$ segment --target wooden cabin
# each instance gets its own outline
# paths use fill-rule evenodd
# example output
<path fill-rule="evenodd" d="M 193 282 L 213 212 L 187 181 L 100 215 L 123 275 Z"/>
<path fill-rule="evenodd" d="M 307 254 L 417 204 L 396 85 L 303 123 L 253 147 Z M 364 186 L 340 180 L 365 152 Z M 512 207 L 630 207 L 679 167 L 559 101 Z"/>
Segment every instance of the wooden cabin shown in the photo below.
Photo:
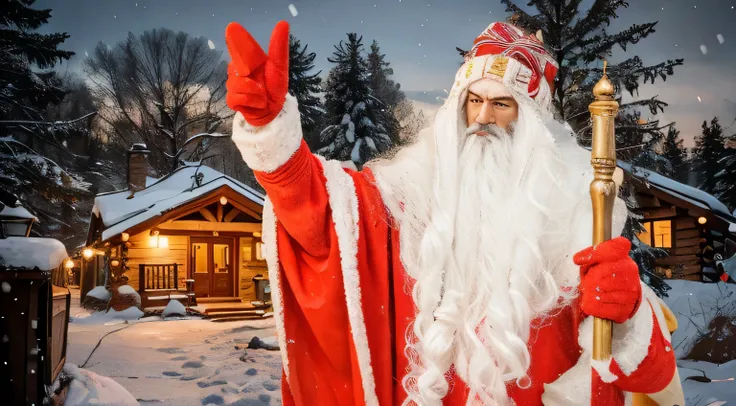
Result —
<path fill-rule="evenodd" d="M 638 206 L 634 211 L 643 217 L 643 224 L 646 230 L 637 236 L 642 242 L 653 247 L 665 249 L 670 255 L 656 260 L 657 271 L 662 277 L 703 281 L 718 281 L 713 257 L 722 251 L 727 239 L 736 241 L 736 231 L 733 226 L 736 220 L 725 205 L 712 196 L 696 188 L 680 183 L 649 170 L 633 166 L 628 163 L 619 161 L 618 165 L 624 172 L 625 180 L 631 184 L 635 191 L 634 197 Z"/>
<path fill-rule="evenodd" d="M 134 156 L 130 160 L 129 190 L 98 195 L 95 200 L 86 247 L 82 254 L 89 266 L 83 267 L 81 279 L 81 298 L 110 273 L 126 266 L 127 283 L 141 295 L 144 307 L 165 305 L 170 298 L 182 299 L 187 289 L 186 280 L 194 280 L 193 290 L 197 298 L 213 298 L 248 301 L 256 301 L 258 284 L 253 279 L 268 279 L 266 263 L 260 254 L 263 195 L 244 184 L 207 166 L 185 166 L 160 179 L 146 177 L 141 165 L 135 165 Z"/>

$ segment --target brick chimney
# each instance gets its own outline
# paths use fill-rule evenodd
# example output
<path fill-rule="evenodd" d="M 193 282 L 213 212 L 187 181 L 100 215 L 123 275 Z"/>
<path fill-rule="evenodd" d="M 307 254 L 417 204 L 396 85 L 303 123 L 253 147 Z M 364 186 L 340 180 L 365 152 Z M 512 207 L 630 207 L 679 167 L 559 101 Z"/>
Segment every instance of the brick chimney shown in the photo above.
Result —
<path fill-rule="evenodd" d="M 146 177 L 148 176 L 149 172 L 147 157 L 150 152 L 145 144 L 138 143 L 133 145 L 127 153 L 128 157 L 128 164 L 127 183 L 132 197 L 134 193 L 145 188 L 146 184 Z"/>

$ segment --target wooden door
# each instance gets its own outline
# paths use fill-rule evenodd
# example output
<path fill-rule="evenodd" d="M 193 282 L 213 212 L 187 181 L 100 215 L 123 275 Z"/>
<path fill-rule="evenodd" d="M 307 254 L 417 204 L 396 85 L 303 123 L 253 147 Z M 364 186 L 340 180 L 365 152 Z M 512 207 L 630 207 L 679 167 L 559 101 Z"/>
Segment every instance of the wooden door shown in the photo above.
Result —
<path fill-rule="evenodd" d="M 234 295 L 233 289 L 234 271 L 234 260 L 233 239 L 227 238 L 194 238 L 190 239 L 190 254 L 191 274 L 194 281 L 194 290 L 197 297 L 229 297 Z"/>
<path fill-rule="evenodd" d="M 222 239 L 218 238 L 213 240 L 211 245 L 212 255 L 212 286 L 211 295 L 220 297 L 227 296 L 233 296 L 233 279 L 234 271 L 233 248 L 233 239 Z"/>
<path fill-rule="evenodd" d="M 194 279 L 194 291 L 197 297 L 210 297 L 210 269 L 211 257 L 208 239 L 204 238 L 191 238 L 190 245 L 190 274 L 192 279 Z"/>

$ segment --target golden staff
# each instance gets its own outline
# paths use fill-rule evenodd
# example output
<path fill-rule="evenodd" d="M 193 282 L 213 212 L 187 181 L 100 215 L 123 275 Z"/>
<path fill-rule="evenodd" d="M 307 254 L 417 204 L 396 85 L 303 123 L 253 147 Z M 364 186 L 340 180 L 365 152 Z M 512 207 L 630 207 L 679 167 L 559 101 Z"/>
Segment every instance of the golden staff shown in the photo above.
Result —
<path fill-rule="evenodd" d="M 607 63 L 604 60 L 603 76 L 594 87 L 593 92 L 596 100 L 588 106 L 592 117 L 592 141 L 591 162 L 594 172 L 594 179 L 591 183 L 590 190 L 593 212 L 593 245 L 597 245 L 611 238 L 613 205 L 617 194 L 617 187 L 613 179 L 613 175 L 616 167 L 615 132 L 614 121 L 619 109 L 619 104 L 614 98 L 615 88 L 606 75 Z M 593 327 L 593 360 L 606 361 L 611 358 L 612 326 L 611 321 L 595 317 Z"/>

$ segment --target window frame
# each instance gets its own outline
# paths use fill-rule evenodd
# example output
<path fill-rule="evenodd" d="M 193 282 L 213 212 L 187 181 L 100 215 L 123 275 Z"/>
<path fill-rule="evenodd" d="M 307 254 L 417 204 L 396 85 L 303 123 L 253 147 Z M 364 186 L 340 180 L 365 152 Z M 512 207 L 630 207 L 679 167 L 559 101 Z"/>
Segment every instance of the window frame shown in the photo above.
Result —
<path fill-rule="evenodd" d="M 650 225 L 649 231 L 650 237 L 650 243 L 642 240 L 637 232 L 637 238 L 639 238 L 641 242 L 652 248 L 667 250 L 671 256 L 675 251 L 676 247 L 675 228 L 675 217 L 668 217 L 670 218 L 647 219 L 641 220 L 641 225 L 646 228 L 645 226 L 648 222 Z M 659 222 L 663 222 L 666 221 L 670 223 L 670 247 L 657 247 L 653 242 L 655 234 L 654 231 L 654 223 Z"/>

